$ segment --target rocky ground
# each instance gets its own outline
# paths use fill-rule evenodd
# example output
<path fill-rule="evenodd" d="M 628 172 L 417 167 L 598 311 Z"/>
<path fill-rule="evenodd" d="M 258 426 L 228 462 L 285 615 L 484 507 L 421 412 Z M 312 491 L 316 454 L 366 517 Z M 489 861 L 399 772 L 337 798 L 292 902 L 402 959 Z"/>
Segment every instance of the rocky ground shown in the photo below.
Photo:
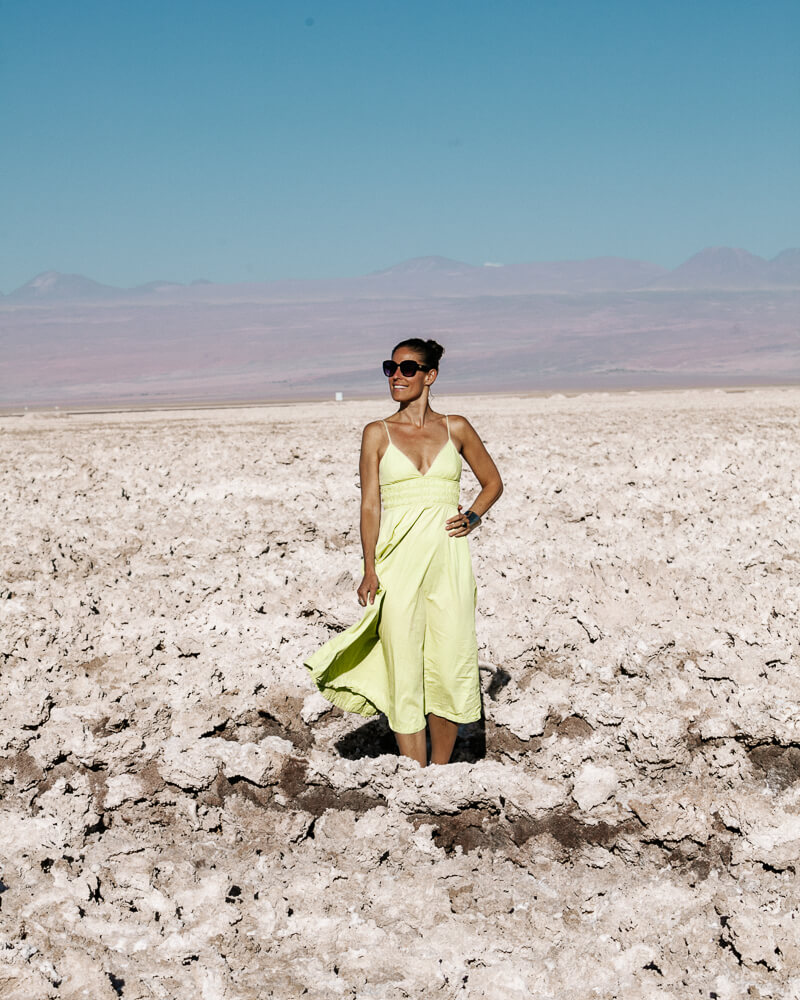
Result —
<path fill-rule="evenodd" d="M 357 452 L 363 422 L 391 411 L 391 404 L 356 402 L 222 411 L 0 418 L 0 754 L 0 997 L 201 1000 L 396 998 L 790 998 L 800 996 L 800 737 L 798 659 L 800 389 L 539 398 L 447 398 L 436 407 L 469 416 L 499 463 L 507 491 L 471 541 L 479 594 L 478 630 L 486 719 L 462 731 L 455 764 L 424 769 L 398 758 L 383 721 L 344 715 L 313 693 L 301 659 L 361 614 L 354 592 L 359 566 Z M 465 473 L 464 499 L 477 491 Z"/>

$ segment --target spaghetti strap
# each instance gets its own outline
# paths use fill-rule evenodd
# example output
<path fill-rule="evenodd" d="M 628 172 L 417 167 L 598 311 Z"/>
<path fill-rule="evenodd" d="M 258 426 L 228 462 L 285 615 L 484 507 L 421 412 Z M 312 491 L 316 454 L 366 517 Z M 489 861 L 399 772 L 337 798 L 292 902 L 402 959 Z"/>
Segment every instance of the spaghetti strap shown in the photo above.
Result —
<path fill-rule="evenodd" d="M 446 417 L 447 426 L 448 434 L 448 441 L 452 440 L 451 439 L 450 430 L 449 419 L 449 415 L 445 415 Z"/>
<path fill-rule="evenodd" d="M 388 427 L 388 425 L 384 419 L 381 420 L 384 424 L 386 430 L 387 436 L 390 445 L 392 443 L 391 438 Z"/>

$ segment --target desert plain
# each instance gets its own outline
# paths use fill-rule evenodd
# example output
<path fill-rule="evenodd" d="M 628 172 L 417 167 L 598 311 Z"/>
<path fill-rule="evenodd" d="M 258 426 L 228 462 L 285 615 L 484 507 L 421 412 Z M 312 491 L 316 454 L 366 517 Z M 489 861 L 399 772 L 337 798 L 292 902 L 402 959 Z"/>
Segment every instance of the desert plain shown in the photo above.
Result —
<path fill-rule="evenodd" d="M 423 769 L 398 756 L 384 721 L 343 714 L 316 694 L 301 660 L 327 638 L 360 618 L 357 451 L 364 422 L 392 412 L 389 400 L 161 412 L 6 415 L 0 418 L 0 755 L 0 997 L 192 1000 L 470 998 L 517 1000 L 800 997 L 800 702 L 798 608 L 800 601 L 800 388 L 532 396 L 436 396 L 434 408 L 469 417 L 504 476 L 505 494 L 470 539 L 478 590 L 477 624 L 485 719 L 461 731 L 453 764 Z M 478 490 L 466 467 L 461 494 L 467 504 Z"/>

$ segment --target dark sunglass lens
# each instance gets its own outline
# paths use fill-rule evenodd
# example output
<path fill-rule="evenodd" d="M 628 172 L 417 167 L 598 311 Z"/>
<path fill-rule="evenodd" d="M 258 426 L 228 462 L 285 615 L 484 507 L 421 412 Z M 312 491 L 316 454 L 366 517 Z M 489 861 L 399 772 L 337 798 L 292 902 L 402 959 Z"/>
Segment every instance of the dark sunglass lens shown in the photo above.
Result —
<path fill-rule="evenodd" d="M 409 378 L 414 376 L 421 367 L 414 360 L 405 360 L 398 365 L 403 376 Z"/>
<path fill-rule="evenodd" d="M 383 361 L 383 372 L 386 377 L 391 377 L 396 371 L 398 366 L 394 361 L 390 360 Z"/>

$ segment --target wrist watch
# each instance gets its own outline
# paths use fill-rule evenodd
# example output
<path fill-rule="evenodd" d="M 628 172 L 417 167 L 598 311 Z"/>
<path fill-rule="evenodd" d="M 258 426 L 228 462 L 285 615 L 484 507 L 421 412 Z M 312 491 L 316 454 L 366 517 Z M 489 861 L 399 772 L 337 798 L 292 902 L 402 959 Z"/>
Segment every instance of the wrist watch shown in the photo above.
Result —
<path fill-rule="evenodd" d="M 481 522 L 481 517 L 474 512 L 471 509 L 466 511 L 464 515 L 467 519 L 469 527 L 473 527 Z"/>

